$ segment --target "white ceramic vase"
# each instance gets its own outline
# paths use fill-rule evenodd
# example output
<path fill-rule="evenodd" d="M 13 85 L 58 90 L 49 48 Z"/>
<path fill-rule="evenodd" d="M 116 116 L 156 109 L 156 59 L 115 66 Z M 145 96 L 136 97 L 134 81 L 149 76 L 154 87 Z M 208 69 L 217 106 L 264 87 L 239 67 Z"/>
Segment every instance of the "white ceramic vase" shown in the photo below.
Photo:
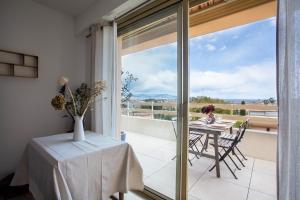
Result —
<path fill-rule="evenodd" d="M 83 116 L 74 116 L 75 123 L 74 126 L 73 140 L 76 141 L 81 141 L 85 140 L 85 137 L 83 125 Z"/>

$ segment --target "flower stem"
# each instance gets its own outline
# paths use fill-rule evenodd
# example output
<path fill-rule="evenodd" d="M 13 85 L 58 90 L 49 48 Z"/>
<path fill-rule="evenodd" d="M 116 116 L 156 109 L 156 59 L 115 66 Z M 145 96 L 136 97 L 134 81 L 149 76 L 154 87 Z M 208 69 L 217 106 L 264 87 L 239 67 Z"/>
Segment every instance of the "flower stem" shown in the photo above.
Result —
<path fill-rule="evenodd" d="M 82 114 L 82 116 L 84 116 L 88 108 L 90 103 L 90 99 L 89 98 L 87 105 L 86 103 L 86 108 L 84 110 Z"/>
<path fill-rule="evenodd" d="M 74 116 L 72 114 L 70 110 L 69 112 L 69 110 L 66 106 L 66 110 L 70 117 L 74 120 Z"/>
<path fill-rule="evenodd" d="M 72 93 L 72 92 L 67 84 L 66 85 L 66 86 L 69 92 L 73 103 L 74 111 L 75 116 L 77 116 L 77 110 L 74 97 Z"/>

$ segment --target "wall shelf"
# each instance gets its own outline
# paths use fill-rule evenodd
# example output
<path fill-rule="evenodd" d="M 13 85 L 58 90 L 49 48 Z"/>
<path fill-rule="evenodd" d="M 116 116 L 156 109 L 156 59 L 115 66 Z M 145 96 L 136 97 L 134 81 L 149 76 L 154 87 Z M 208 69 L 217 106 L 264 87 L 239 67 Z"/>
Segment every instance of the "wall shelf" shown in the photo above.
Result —
<path fill-rule="evenodd" d="M 31 55 L 20 53 L 9 51 L 4 50 L 0 50 L 0 76 L 12 76 L 17 77 L 34 78 L 38 78 L 38 56 Z"/>

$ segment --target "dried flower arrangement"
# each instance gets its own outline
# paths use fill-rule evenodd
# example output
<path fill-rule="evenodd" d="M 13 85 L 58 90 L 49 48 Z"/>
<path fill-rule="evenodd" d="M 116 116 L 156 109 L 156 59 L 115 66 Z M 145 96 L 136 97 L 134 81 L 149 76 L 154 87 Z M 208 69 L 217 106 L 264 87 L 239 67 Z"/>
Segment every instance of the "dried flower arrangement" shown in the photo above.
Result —
<path fill-rule="evenodd" d="M 96 82 L 90 89 L 86 83 L 82 83 L 80 87 L 73 92 L 71 90 L 69 86 L 69 81 L 67 77 L 62 77 L 57 81 L 61 87 L 59 92 L 60 94 L 55 96 L 51 101 L 51 105 L 57 110 L 65 110 L 72 117 L 74 121 L 73 140 L 76 141 L 81 141 L 85 140 L 85 134 L 83 124 L 83 119 L 85 114 L 89 107 L 91 107 L 96 101 L 96 97 L 102 94 L 106 87 L 105 82 L 101 81 Z"/>
<path fill-rule="evenodd" d="M 204 114 L 208 114 L 214 112 L 215 108 L 215 106 L 213 105 L 209 105 L 207 106 L 203 106 L 201 110 L 202 113 Z"/>
<path fill-rule="evenodd" d="M 72 118 L 75 116 L 84 116 L 89 107 L 93 105 L 96 101 L 96 97 L 102 94 L 106 87 L 105 82 L 103 81 L 99 81 L 94 84 L 90 89 L 86 83 L 82 83 L 80 87 L 73 92 L 71 90 L 69 86 L 69 79 L 63 76 L 58 81 L 58 82 L 61 87 L 60 91 L 59 92 L 60 94 L 56 96 L 52 99 L 51 104 L 56 110 L 66 110 L 66 111 Z M 67 90 L 68 92 L 65 91 Z"/>

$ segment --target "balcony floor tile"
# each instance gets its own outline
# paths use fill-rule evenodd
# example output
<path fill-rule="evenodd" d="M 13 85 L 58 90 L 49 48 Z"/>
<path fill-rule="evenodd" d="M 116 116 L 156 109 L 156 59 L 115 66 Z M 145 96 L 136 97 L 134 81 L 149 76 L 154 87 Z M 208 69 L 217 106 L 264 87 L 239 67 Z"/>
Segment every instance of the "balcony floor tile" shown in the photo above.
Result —
<path fill-rule="evenodd" d="M 246 200 L 276 200 L 276 196 L 274 196 L 263 193 L 252 190 L 249 190 L 248 199 Z"/>
<path fill-rule="evenodd" d="M 216 200 L 220 199 L 227 200 L 246 200 L 248 191 L 247 187 L 240 186 L 211 176 L 207 174 L 205 174 L 193 187 L 189 192 L 192 196 L 199 197 L 206 200 Z"/>
<path fill-rule="evenodd" d="M 212 166 L 214 162 L 213 160 L 202 157 L 198 159 L 190 154 L 189 156 L 192 160 L 192 166 L 189 165 L 188 179 L 189 199 L 192 200 L 251 200 L 275 200 L 276 194 L 276 166 L 274 162 L 250 158 L 246 161 L 242 161 L 247 167 L 242 167 L 240 163 L 234 158 L 241 170 L 237 170 L 231 161 L 227 158 L 228 163 L 235 172 L 239 180 L 235 179 L 224 164 L 222 161 L 220 165 L 221 177 L 216 179 L 215 170 L 209 173 L 208 169 Z M 132 145 L 143 168 L 144 172 L 144 179 L 145 185 L 167 196 L 174 198 L 175 194 L 176 168 L 176 161 L 172 159 L 176 153 L 175 141 L 171 141 L 157 138 L 137 133 L 127 133 L 127 142 Z M 210 147 L 207 152 L 214 153 Z M 201 148 L 200 143 L 198 148 Z"/>
<path fill-rule="evenodd" d="M 276 175 L 266 174 L 268 173 L 257 172 L 253 171 L 251 183 L 250 188 L 251 189 L 261 192 L 271 195 L 276 195 Z"/>

